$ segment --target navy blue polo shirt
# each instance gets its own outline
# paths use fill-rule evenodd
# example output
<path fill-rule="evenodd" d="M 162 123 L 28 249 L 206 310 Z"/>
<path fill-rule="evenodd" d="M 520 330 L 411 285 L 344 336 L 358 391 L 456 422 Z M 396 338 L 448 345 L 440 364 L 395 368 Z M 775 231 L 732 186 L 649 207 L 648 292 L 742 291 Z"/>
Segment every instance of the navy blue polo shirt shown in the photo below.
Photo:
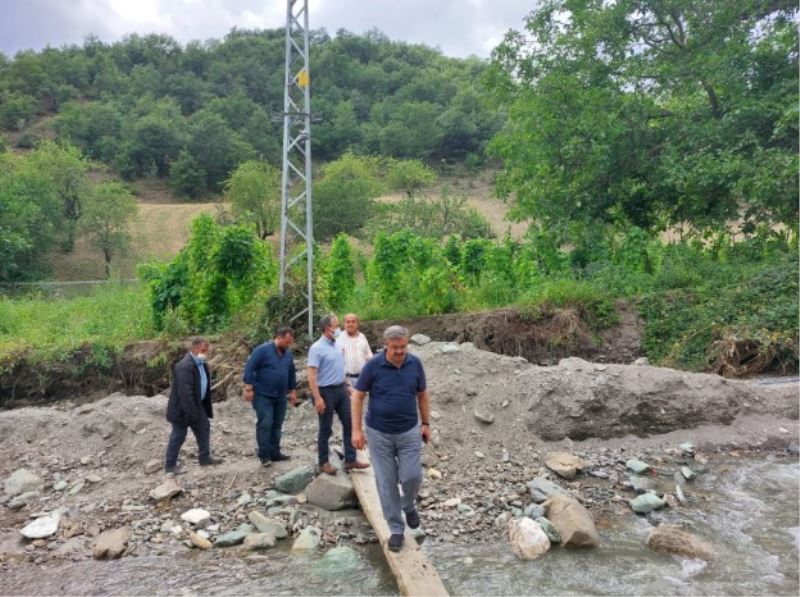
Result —
<path fill-rule="evenodd" d="M 381 352 L 368 361 L 363 367 L 355 387 L 358 391 L 369 392 L 368 410 L 365 423 L 371 428 L 384 433 L 394 434 L 403 433 L 413 428 L 418 423 L 418 407 L 417 394 L 426 389 L 425 375 L 421 361 L 414 355 L 407 353 L 404 361 L 399 368 L 386 360 L 385 352 Z"/>
<path fill-rule="evenodd" d="M 296 389 L 296 372 L 292 352 L 287 349 L 280 356 L 274 343 L 270 341 L 259 346 L 253 351 L 248 360 L 243 376 L 244 383 L 254 385 L 255 394 L 274 398 L 286 396 L 287 390 Z"/>

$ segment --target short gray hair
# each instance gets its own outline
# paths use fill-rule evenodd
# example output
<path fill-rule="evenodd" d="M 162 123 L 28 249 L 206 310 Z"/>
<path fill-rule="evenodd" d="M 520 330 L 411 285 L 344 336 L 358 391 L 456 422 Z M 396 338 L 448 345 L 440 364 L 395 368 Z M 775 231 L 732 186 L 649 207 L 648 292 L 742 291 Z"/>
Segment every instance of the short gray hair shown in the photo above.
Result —
<path fill-rule="evenodd" d="M 400 338 L 408 338 L 409 334 L 408 329 L 402 326 L 398 325 L 392 325 L 385 330 L 383 334 L 384 340 L 392 340 Z"/>
<path fill-rule="evenodd" d="M 329 314 L 320 319 L 318 325 L 319 331 L 323 332 L 332 325 L 334 319 L 338 319 L 335 314 Z"/>
<path fill-rule="evenodd" d="M 191 347 L 192 349 L 197 348 L 203 345 L 209 344 L 209 343 L 205 338 L 201 336 L 198 336 L 191 339 Z"/>

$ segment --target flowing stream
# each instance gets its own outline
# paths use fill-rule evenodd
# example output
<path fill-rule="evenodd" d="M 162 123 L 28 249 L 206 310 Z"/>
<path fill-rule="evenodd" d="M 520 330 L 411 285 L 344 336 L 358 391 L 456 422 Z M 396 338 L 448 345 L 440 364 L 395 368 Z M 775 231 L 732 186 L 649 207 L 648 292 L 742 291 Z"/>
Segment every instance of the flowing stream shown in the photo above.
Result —
<path fill-rule="evenodd" d="M 651 523 L 631 513 L 612 528 L 601 528 L 602 547 L 592 550 L 554 549 L 535 561 L 516 560 L 505 543 L 470 545 L 427 544 L 422 548 L 439 571 L 452 595 L 607 595 L 720 595 L 800 595 L 798 552 L 800 545 L 800 464 L 782 459 L 765 459 L 716 464 L 687 488 L 691 504 L 674 512 L 666 510 L 659 514 L 664 522 L 683 522 L 713 545 L 719 557 L 708 563 L 655 553 L 643 544 Z M 0 579 L 0 594 L 163 594 L 386 595 L 397 594 L 397 587 L 378 547 L 373 545 L 358 549 L 358 560 L 334 568 L 320 555 L 298 557 L 282 549 L 244 558 L 238 550 L 186 551 L 166 556 L 131 557 L 112 562 L 80 561 L 40 566 L 24 563 L 7 565 Z"/>

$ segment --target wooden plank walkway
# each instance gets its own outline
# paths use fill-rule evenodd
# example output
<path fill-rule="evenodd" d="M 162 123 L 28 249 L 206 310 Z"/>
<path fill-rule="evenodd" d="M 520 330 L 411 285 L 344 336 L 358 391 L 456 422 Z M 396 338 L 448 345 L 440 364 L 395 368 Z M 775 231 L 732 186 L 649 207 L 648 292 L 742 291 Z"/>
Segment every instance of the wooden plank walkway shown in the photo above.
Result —
<path fill-rule="evenodd" d="M 448 594 L 435 568 L 427 560 L 410 531 L 406 529 L 404 544 L 399 552 L 390 551 L 387 544 L 390 533 L 387 525 L 383 517 L 372 467 L 367 469 L 351 472 L 350 477 L 364 513 L 376 533 L 390 567 L 397 581 L 400 590 L 403 595 L 416 597 L 429 596 L 447 596 Z M 359 460 L 369 462 L 366 452 L 359 450 Z"/>

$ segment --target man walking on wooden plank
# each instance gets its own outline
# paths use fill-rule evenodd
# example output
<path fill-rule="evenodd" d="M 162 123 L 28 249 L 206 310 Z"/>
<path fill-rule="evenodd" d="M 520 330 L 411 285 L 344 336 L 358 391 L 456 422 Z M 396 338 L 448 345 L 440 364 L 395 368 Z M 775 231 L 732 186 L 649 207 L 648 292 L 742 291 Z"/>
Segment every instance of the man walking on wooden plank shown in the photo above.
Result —
<path fill-rule="evenodd" d="M 389 550 L 399 551 L 403 543 L 405 524 L 414 529 L 419 527 L 420 521 L 415 502 L 422 480 L 421 455 L 422 443 L 430 440 L 430 406 L 424 370 L 420 359 L 407 352 L 409 337 L 407 329 L 401 326 L 390 326 L 384 333 L 385 351 L 372 358 L 362 369 L 352 396 L 352 441 L 355 449 L 362 449 L 368 443 L 383 514 L 391 534 L 388 543 Z M 370 395 L 366 420 L 366 442 L 361 422 L 362 404 L 367 391 Z"/>

